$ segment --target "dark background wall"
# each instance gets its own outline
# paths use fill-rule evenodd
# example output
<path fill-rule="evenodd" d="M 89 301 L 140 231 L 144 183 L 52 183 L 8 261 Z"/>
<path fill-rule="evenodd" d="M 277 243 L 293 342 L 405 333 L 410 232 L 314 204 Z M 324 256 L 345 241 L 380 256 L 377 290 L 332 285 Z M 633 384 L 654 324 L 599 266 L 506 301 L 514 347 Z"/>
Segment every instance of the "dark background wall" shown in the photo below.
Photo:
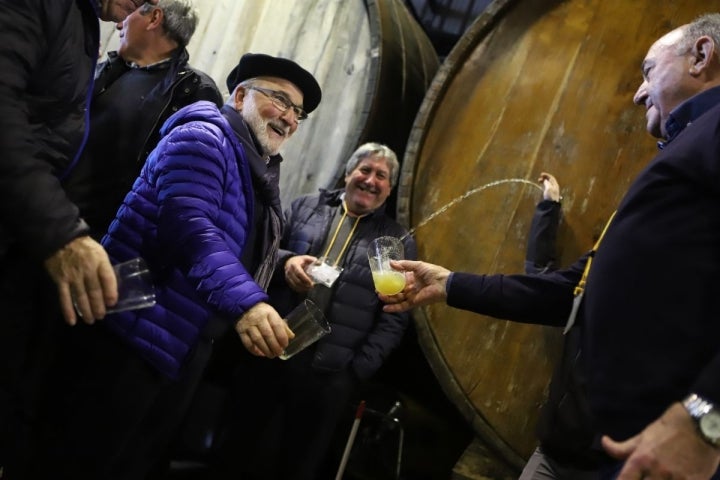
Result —
<path fill-rule="evenodd" d="M 405 0 L 404 3 L 427 34 L 441 59 L 445 57 L 474 20 L 491 2 L 491 0 Z"/>

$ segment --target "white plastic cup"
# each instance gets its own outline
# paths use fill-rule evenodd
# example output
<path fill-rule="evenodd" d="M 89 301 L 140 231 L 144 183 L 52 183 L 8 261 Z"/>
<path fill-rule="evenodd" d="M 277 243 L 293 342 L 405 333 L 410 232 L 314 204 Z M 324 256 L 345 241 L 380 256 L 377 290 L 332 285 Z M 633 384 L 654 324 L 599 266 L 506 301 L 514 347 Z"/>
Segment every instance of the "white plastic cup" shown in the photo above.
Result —
<path fill-rule="evenodd" d="M 279 357 L 281 360 L 287 360 L 310 345 L 329 333 L 331 330 L 330 326 L 322 312 L 315 303 L 308 299 L 306 299 L 289 313 L 284 319 L 295 335 L 283 352 Z"/>
<path fill-rule="evenodd" d="M 368 246 L 367 254 L 370 268 L 376 290 L 380 293 L 387 295 L 393 295 L 399 293 L 404 289 L 406 281 L 404 272 L 395 270 L 390 265 L 390 261 L 404 260 L 404 249 L 402 241 L 398 238 L 390 236 L 383 236 L 375 239 Z"/>
<path fill-rule="evenodd" d="M 106 309 L 107 314 L 150 307 L 155 305 L 156 301 L 155 289 L 152 280 L 151 273 L 145 261 L 141 258 L 136 258 L 125 262 L 117 264 L 113 267 L 117 279 L 118 289 L 118 300 L 115 305 Z"/>

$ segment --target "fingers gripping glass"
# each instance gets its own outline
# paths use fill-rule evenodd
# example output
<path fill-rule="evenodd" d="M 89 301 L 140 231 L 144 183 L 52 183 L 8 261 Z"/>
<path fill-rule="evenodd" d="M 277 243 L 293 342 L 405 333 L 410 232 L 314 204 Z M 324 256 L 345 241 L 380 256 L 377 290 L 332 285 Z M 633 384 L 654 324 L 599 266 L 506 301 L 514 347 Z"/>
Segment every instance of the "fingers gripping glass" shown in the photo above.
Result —
<path fill-rule="evenodd" d="M 291 108 L 295 114 L 297 120 L 300 121 L 307 119 L 308 115 L 301 107 L 294 104 L 287 98 L 285 97 L 283 93 L 275 90 L 267 89 L 254 86 L 249 86 L 248 89 L 257 91 L 269 98 L 273 105 L 283 113 L 287 112 Z"/>
<path fill-rule="evenodd" d="M 151 273 L 145 261 L 141 258 L 136 258 L 125 262 L 114 265 L 113 268 L 117 281 L 118 297 L 117 303 L 111 307 L 106 307 L 107 314 L 151 307 L 156 304 L 156 295 Z M 77 312 L 81 316 L 79 307 L 74 298 L 73 303 Z"/>

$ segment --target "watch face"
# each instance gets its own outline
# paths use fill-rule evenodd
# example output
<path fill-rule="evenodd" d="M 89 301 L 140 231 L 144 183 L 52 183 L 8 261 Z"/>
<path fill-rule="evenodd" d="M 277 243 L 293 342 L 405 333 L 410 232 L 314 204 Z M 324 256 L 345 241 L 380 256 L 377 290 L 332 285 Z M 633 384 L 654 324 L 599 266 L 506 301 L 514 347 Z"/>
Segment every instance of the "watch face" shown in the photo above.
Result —
<path fill-rule="evenodd" d="M 699 418 L 699 427 L 704 436 L 714 442 L 720 442 L 720 412 L 713 410 Z"/>

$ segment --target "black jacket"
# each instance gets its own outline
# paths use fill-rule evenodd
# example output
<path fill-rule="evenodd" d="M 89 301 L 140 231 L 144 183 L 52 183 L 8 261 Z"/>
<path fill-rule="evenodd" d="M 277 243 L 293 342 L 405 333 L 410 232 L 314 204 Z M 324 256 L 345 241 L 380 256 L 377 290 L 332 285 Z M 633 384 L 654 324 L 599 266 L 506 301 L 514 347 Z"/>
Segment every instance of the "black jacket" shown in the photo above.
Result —
<path fill-rule="evenodd" d="M 9 244 L 15 243 L 37 260 L 42 260 L 87 230 L 80 220 L 77 207 L 68 199 L 58 179 L 67 171 L 81 145 L 86 129 L 86 98 L 99 50 L 99 28 L 95 3 L 88 0 L 0 0 L 0 125 L 0 253 L 1 257 Z"/>
<path fill-rule="evenodd" d="M 90 226 L 95 237 L 100 238 L 106 231 L 125 195 L 131 188 L 147 157 L 160 140 L 160 128 L 171 115 L 183 107 L 200 100 L 208 100 L 221 107 L 222 97 L 215 83 L 208 75 L 189 66 L 189 56 L 185 48 L 178 48 L 168 63 L 145 68 L 156 74 L 151 80 L 160 79 L 147 94 L 139 93 L 135 96 L 126 88 L 116 87 L 116 81 L 131 70 L 116 52 L 108 53 L 109 59 L 100 66 L 96 75 L 90 121 L 91 131 L 87 146 L 72 172 L 64 183 L 68 195 L 80 208 L 81 215 Z M 123 110 L 123 125 L 119 125 L 107 120 L 107 116 Z"/>
<path fill-rule="evenodd" d="M 384 206 L 360 221 L 342 261 L 343 270 L 333 286 L 332 298 L 326 311 L 332 332 L 318 341 L 314 348 L 313 368 L 323 371 L 339 371 L 348 368 L 360 379 L 367 379 L 380 367 L 392 350 L 398 346 L 409 323 L 409 313 L 393 314 L 382 312 L 382 305 L 375 291 L 367 257 L 367 246 L 374 238 L 385 235 L 400 237 L 407 231 L 384 213 Z M 291 256 L 303 254 L 320 256 L 336 210 L 341 204 L 340 196 L 342 190 L 328 192 L 323 190 L 319 194 L 304 196 L 295 200 L 286 216 L 286 226 L 281 244 L 280 257 L 274 282 L 269 289 L 271 303 L 281 314 L 285 314 L 300 302 L 302 298 L 290 290 L 284 281 L 282 264 Z M 416 259 L 415 240 L 408 236 L 404 242 L 406 259 Z"/>

